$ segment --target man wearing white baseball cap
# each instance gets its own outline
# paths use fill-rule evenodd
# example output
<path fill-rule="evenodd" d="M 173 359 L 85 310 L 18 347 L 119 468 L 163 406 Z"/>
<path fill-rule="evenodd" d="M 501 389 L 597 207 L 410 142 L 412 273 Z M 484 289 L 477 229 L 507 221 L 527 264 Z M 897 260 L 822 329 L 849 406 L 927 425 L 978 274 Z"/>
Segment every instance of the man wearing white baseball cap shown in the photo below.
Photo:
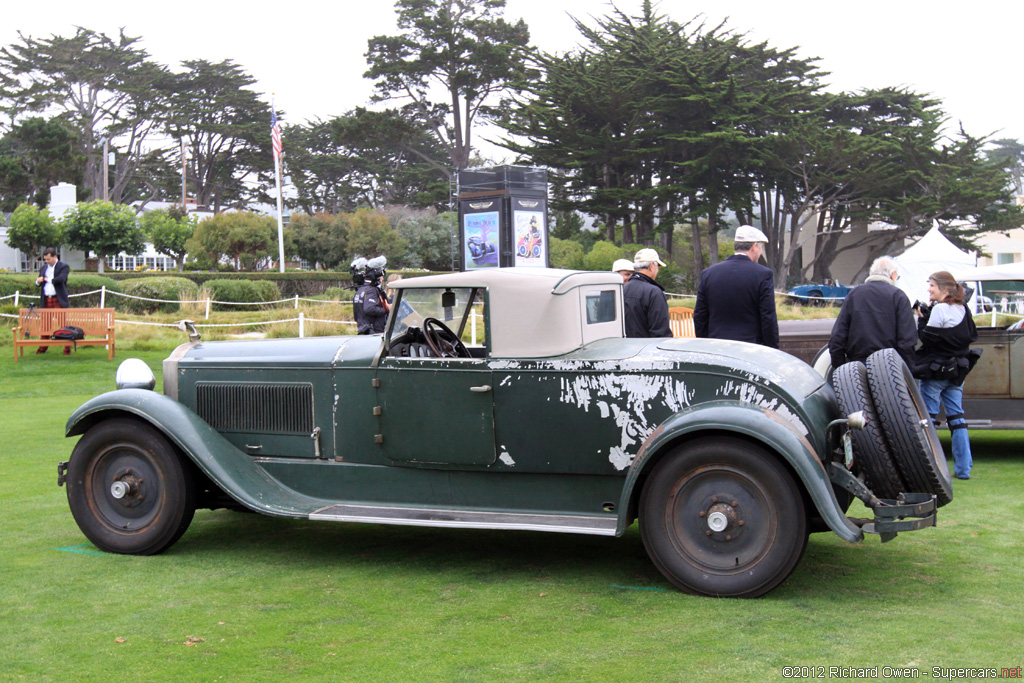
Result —
<path fill-rule="evenodd" d="M 644 248 L 636 252 L 632 266 L 635 271 L 625 284 L 623 289 L 626 336 L 635 338 L 650 337 L 672 337 L 667 302 L 664 293 L 664 288 L 655 281 L 660 268 L 665 266 L 654 249 Z"/>
<path fill-rule="evenodd" d="M 613 264 L 611 270 L 620 274 L 623 279 L 623 285 L 630 278 L 635 271 L 634 270 L 633 262 L 626 259 L 618 259 Z"/>
<path fill-rule="evenodd" d="M 693 318 L 697 337 L 728 339 L 759 344 L 779 348 L 778 324 L 775 303 L 773 270 L 758 263 L 768 239 L 762 231 L 752 226 L 745 225 L 738 227 L 734 240 L 734 255 L 704 270 L 700 278 Z"/>

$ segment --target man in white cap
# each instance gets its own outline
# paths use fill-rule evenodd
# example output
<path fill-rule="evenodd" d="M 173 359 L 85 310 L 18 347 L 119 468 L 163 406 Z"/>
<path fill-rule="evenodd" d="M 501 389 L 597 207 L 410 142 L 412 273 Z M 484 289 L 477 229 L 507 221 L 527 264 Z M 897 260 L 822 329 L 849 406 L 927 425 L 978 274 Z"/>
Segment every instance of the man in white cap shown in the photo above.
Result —
<path fill-rule="evenodd" d="M 650 337 L 672 337 L 667 302 L 664 293 L 664 288 L 655 281 L 660 268 L 665 266 L 654 249 L 644 248 L 636 252 L 632 266 L 635 271 L 624 285 L 625 331 L 627 337 L 639 338 Z"/>
<path fill-rule="evenodd" d="M 628 281 L 634 272 L 633 262 L 626 259 L 618 259 L 613 264 L 611 270 L 620 274 L 623 279 L 623 284 Z"/>
<path fill-rule="evenodd" d="M 725 260 L 706 269 L 701 274 L 693 317 L 696 337 L 737 340 L 779 348 L 779 336 L 774 294 L 774 279 L 772 270 L 758 263 L 768 239 L 761 230 L 748 225 L 738 227 L 734 240 L 734 255 Z"/>

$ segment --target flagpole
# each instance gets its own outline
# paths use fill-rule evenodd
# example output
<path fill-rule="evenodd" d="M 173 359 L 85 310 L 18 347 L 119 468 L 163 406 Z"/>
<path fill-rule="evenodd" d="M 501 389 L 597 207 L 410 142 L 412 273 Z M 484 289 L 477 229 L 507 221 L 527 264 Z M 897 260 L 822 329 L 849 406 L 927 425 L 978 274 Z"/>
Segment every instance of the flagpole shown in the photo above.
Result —
<path fill-rule="evenodd" d="M 279 252 L 279 272 L 285 273 L 285 257 L 283 237 L 283 209 L 282 188 L 281 147 L 280 142 L 276 142 L 274 146 L 275 173 L 277 189 L 277 212 Z M 276 118 L 275 99 L 272 96 L 272 136 L 276 135 L 280 135 Z"/>

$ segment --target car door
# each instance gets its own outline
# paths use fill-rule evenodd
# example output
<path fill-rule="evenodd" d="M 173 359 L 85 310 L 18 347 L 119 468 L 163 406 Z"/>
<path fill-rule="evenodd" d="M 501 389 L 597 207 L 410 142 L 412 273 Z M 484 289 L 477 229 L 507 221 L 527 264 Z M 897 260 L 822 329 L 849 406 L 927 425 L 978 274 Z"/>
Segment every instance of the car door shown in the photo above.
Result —
<path fill-rule="evenodd" d="M 483 359 L 467 358 L 452 359 L 387 357 L 381 360 L 376 377 L 380 432 L 376 437 L 388 459 L 396 463 L 432 465 L 489 465 L 495 461 L 494 408 L 491 373 Z"/>

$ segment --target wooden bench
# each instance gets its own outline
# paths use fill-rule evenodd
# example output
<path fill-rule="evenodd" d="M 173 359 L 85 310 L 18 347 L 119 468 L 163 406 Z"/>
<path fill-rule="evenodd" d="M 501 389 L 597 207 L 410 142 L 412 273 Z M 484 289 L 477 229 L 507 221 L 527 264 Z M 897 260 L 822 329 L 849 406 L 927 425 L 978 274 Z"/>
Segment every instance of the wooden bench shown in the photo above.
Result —
<path fill-rule="evenodd" d="M 115 310 L 111 308 L 58 308 L 56 309 L 19 309 L 19 325 L 13 328 L 15 362 L 23 355 L 25 346 L 41 347 L 60 346 L 108 346 L 108 360 L 112 359 L 115 353 Z M 77 326 L 83 330 L 86 338 L 78 340 L 41 339 L 42 335 L 48 337 L 61 328 L 68 325 Z"/>
<path fill-rule="evenodd" d="M 693 309 L 686 307 L 669 307 L 670 328 L 674 337 L 695 337 L 695 330 L 693 320 Z"/>

